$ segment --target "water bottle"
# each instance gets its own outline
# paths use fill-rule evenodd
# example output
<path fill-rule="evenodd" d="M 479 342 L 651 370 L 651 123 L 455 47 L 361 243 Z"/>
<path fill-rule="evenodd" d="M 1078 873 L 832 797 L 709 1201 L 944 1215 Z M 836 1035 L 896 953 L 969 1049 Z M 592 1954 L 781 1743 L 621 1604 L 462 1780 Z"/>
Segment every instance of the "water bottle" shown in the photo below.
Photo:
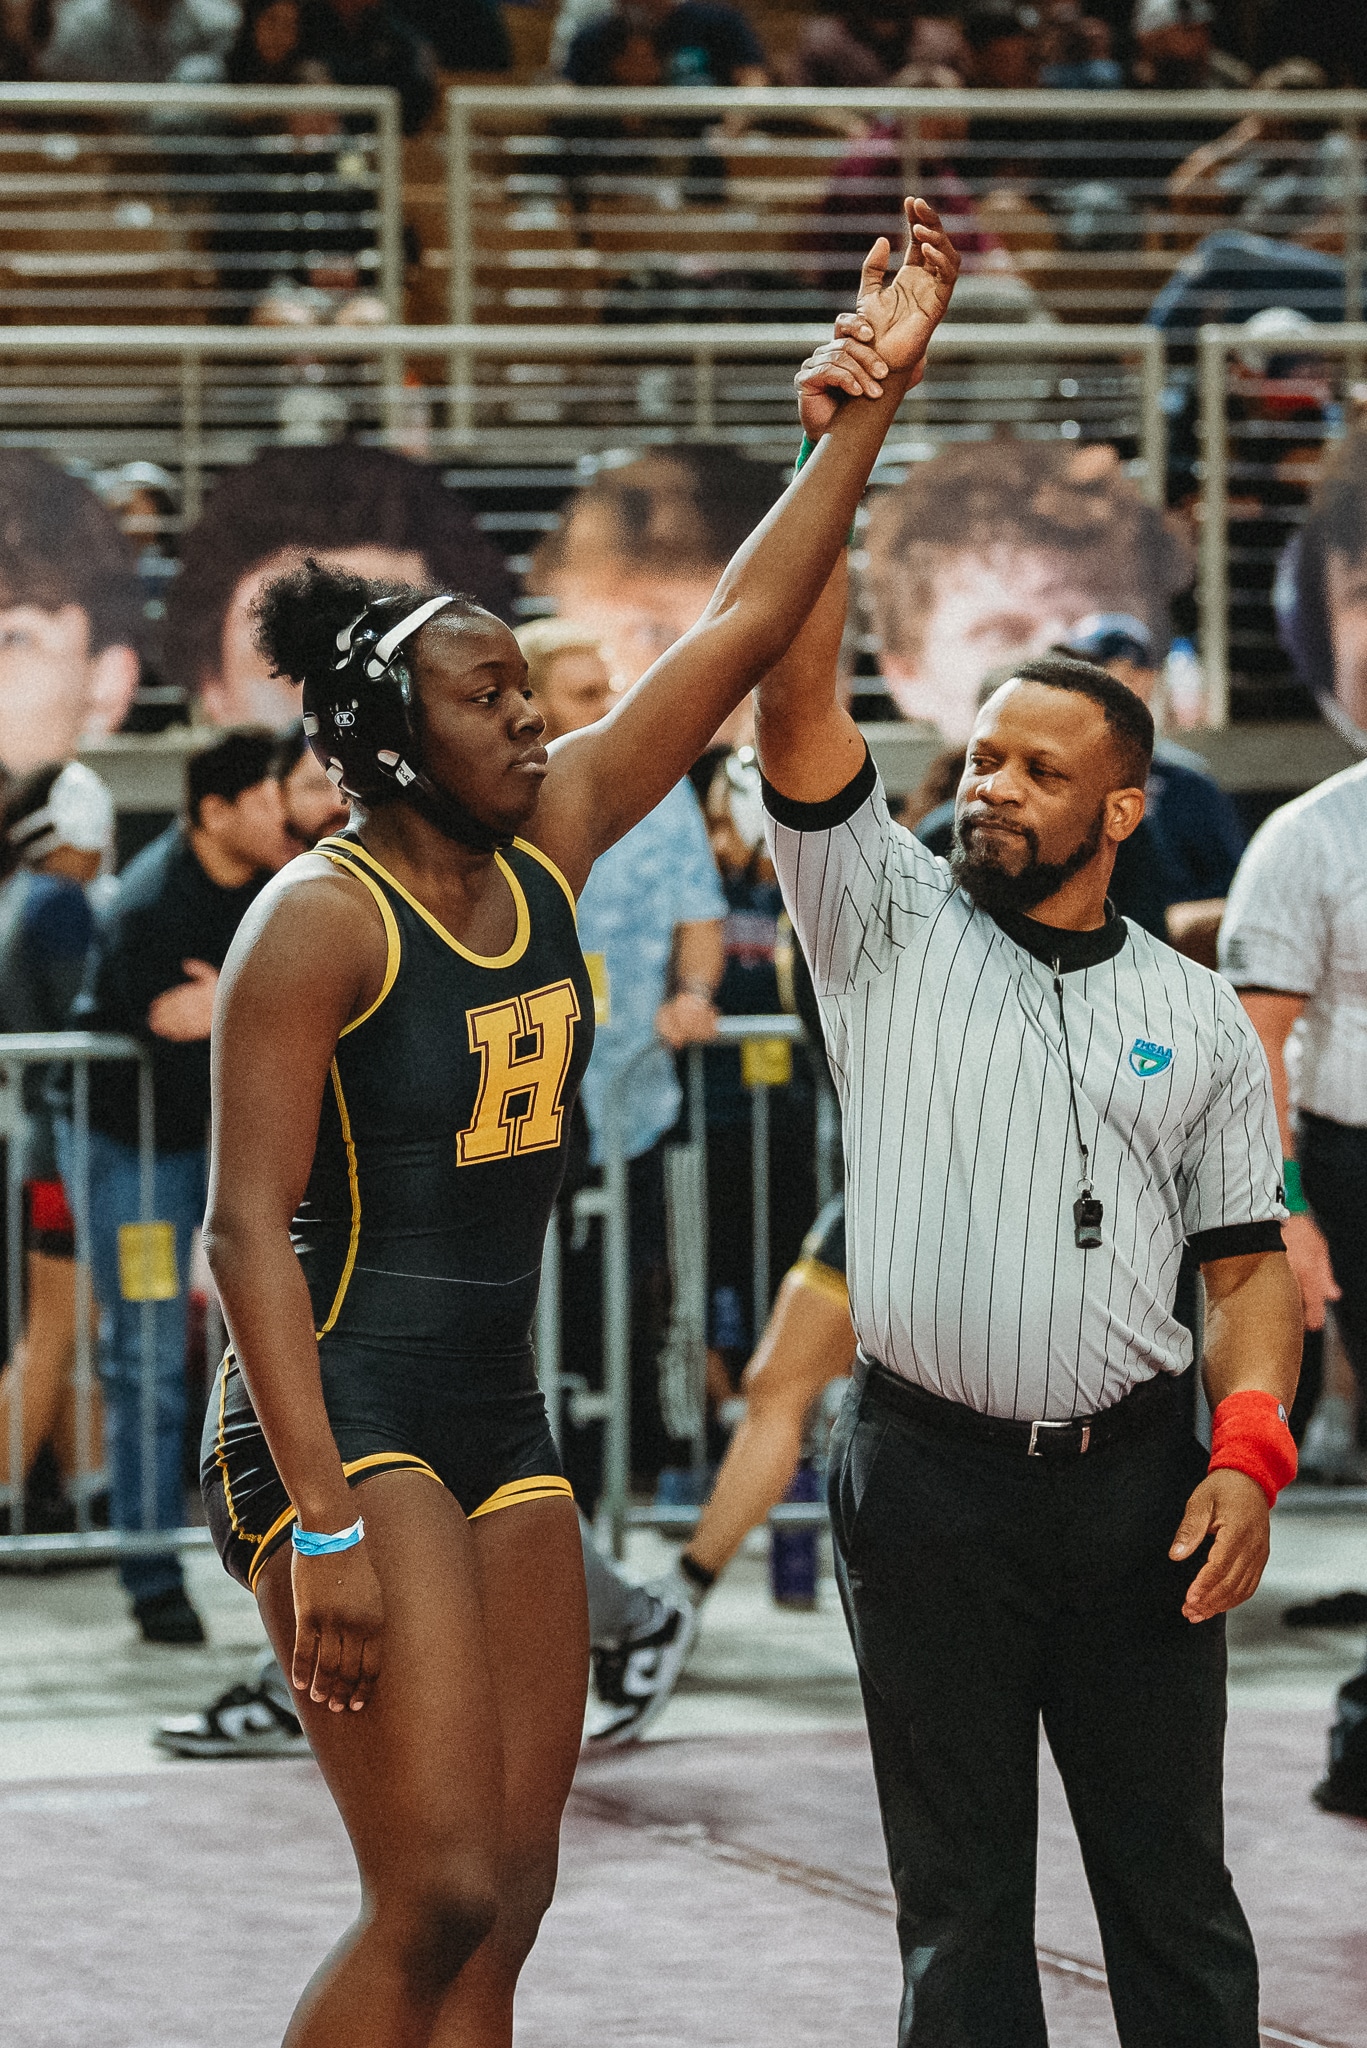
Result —
<path fill-rule="evenodd" d="M 820 1550 L 820 1530 L 816 1527 L 788 1528 L 773 1526 L 770 1531 L 769 1577 L 772 1599 L 781 1607 L 810 1611 L 817 1606 Z M 821 1475 L 805 1460 L 797 1470 L 785 1496 L 787 1502 L 818 1502 L 822 1495 Z"/>

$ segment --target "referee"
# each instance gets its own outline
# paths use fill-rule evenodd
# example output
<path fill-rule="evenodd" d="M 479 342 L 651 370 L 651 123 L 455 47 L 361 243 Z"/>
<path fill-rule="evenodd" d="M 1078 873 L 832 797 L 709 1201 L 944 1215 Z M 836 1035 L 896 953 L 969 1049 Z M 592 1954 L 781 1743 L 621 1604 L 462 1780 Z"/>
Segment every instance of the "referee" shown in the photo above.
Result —
<path fill-rule="evenodd" d="M 1098 1916 L 1123 2048 L 1258 2048 L 1256 1957 L 1223 1857 L 1224 1611 L 1250 1597 L 1267 1557 L 1270 1502 L 1295 1469 L 1287 1422 L 1301 1345 L 1300 1299 L 1281 1246 L 1281 1156 L 1265 1058 L 1232 987 L 1113 913 L 1106 894 L 1117 846 L 1141 820 L 1154 728 L 1140 699 L 1093 665 L 1057 656 L 1025 662 L 979 713 L 958 795 L 955 850 L 947 864 L 894 824 L 863 739 L 833 694 L 845 586 L 839 569 L 797 645 L 757 694 L 771 851 L 815 985 L 844 1115 L 850 1298 L 860 1362 L 831 1445 L 830 1498 L 841 1587 L 860 1669 L 905 1961 L 901 2048 L 1037 2048 L 1047 2040 L 1034 1949 L 1038 1739 L 1042 1722 L 1067 1790 Z M 1184 1243 L 1201 1263 L 1207 1294 L 1205 1378 L 1216 1419 L 1210 1458 L 1192 1439 L 1178 1378 L 1192 1366 L 1192 1340 L 1172 1312 Z"/>

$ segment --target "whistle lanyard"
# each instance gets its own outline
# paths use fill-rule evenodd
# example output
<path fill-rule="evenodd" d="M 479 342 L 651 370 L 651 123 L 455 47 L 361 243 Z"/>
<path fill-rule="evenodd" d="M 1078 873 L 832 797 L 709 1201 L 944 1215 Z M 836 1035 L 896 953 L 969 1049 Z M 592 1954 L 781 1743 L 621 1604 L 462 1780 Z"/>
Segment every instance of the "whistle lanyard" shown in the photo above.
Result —
<path fill-rule="evenodd" d="M 1103 1204 L 1096 1198 L 1090 1174 L 1090 1153 L 1082 1133 L 1071 1054 L 1060 960 L 1053 961 L 1054 989 L 1058 1004 L 1061 1033 L 1068 1081 L 1071 1113 L 1081 1164 L 1080 1193 L 1074 1204 L 1075 1242 L 1081 1250 L 1096 1249 L 1101 1243 L 1100 1228 L 1104 1215 Z"/>

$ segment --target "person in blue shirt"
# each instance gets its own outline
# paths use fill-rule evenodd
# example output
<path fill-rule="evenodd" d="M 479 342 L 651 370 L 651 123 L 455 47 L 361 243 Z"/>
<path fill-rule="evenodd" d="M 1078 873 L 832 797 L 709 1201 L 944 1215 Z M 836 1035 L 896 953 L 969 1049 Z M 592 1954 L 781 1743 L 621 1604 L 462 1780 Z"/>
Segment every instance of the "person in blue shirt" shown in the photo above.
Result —
<path fill-rule="evenodd" d="M 621 1115 L 628 1175 L 633 1301 L 632 1464 L 639 1476 L 651 1480 L 672 1455 L 660 1410 L 656 1360 L 669 1301 L 664 1229 L 664 1144 L 683 1106 L 673 1050 L 713 1035 L 716 1013 L 712 1001 L 724 967 L 722 925 L 727 909 L 698 801 L 686 779 L 596 863 L 578 905 L 578 929 L 595 996 L 595 1045 L 580 1094 L 588 1125 L 590 1171 L 602 1166 L 609 1115 Z M 608 673 L 590 629 L 547 619 L 520 629 L 518 637 L 529 666 L 529 682 L 552 739 L 596 721 L 609 706 Z M 596 1379 L 601 1366 L 601 1322 L 597 1302 L 599 1253 L 597 1244 L 568 1252 L 564 1274 L 566 1368 Z M 565 1456 L 578 1498 L 591 1507 L 599 1486 L 600 1425 L 566 1429 Z"/>

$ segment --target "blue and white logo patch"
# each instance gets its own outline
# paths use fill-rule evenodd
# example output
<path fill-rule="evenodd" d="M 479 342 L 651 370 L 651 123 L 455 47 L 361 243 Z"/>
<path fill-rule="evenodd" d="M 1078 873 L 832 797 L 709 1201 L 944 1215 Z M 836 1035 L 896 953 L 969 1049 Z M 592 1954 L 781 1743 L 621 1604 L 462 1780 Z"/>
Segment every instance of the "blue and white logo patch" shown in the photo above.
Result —
<path fill-rule="evenodd" d="M 1152 1078 L 1166 1071 L 1171 1064 L 1173 1057 L 1173 1048 L 1137 1037 L 1129 1052 L 1129 1063 L 1134 1073 L 1142 1079 Z"/>

